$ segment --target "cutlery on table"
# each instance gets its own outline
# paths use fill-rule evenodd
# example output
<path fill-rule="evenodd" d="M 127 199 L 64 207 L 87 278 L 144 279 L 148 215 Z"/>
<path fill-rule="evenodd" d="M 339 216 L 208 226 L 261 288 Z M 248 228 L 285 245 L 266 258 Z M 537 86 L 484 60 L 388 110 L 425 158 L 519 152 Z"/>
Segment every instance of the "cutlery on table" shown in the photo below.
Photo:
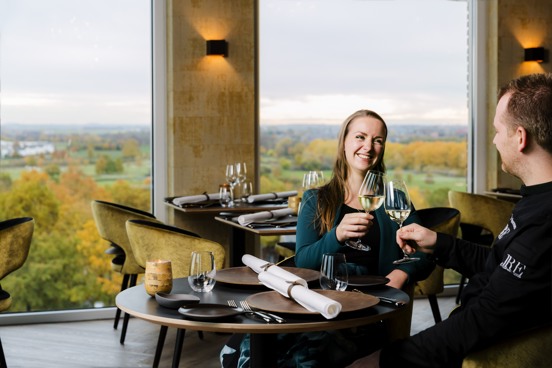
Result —
<path fill-rule="evenodd" d="M 281 317 L 277 315 L 264 311 L 253 311 L 245 299 L 244 301 L 240 301 L 240 303 L 242 307 L 245 311 L 254 313 L 267 316 L 278 323 L 285 323 L 285 320 Z"/>
<path fill-rule="evenodd" d="M 402 301 L 397 299 L 380 296 L 375 296 L 381 300 L 379 301 L 383 303 L 392 305 L 396 307 L 401 307 L 407 304 L 406 302 Z M 365 293 L 357 289 L 354 289 L 351 291 L 359 293 Z"/>
<path fill-rule="evenodd" d="M 250 315 L 254 315 L 260 318 L 266 322 L 269 323 L 276 321 L 270 317 L 261 313 L 252 311 L 253 310 L 246 310 L 243 308 L 238 307 L 234 300 L 228 300 L 227 302 L 229 306 L 247 315 L 250 314 Z"/>

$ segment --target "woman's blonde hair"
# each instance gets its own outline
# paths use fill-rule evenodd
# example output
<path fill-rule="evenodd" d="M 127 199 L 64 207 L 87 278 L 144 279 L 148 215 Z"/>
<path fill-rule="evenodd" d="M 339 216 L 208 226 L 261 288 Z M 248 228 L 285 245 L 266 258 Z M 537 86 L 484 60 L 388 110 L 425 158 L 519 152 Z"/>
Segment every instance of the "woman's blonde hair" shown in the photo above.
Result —
<path fill-rule="evenodd" d="M 385 132 L 384 138 L 386 139 L 388 131 L 386 123 L 380 115 L 373 111 L 369 110 L 359 110 L 347 117 L 342 124 L 338 137 L 337 153 L 333 169 L 331 180 L 325 185 L 319 188 L 318 196 L 317 215 L 314 222 L 320 221 L 320 235 L 321 235 L 331 230 L 338 208 L 349 194 L 346 186 L 349 173 L 349 165 L 346 158 L 345 151 L 345 139 L 349 131 L 349 126 L 352 121 L 359 117 L 371 117 L 378 120 L 383 124 Z M 378 171 L 385 172 L 384 156 L 385 144 L 380 158 L 372 169 Z"/>

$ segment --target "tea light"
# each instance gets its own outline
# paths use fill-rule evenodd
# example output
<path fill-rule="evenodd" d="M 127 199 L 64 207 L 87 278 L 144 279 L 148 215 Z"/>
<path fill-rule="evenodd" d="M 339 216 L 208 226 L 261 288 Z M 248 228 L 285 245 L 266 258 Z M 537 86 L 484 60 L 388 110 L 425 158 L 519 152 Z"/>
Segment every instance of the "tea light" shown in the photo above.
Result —
<path fill-rule="evenodd" d="M 173 278 L 172 277 L 172 266 L 170 260 L 154 260 L 146 262 L 145 279 L 144 283 L 146 292 L 151 296 L 153 296 L 158 292 L 169 293 L 172 289 Z"/>

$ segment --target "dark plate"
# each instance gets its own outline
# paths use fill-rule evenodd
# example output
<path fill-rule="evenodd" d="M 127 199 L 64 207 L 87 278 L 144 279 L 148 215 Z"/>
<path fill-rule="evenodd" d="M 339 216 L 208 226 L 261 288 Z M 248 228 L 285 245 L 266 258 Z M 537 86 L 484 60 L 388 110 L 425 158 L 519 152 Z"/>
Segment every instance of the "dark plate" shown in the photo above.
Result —
<path fill-rule="evenodd" d="M 372 275 L 350 275 L 348 278 L 348 285 L 351 286 L 359 287 L 378 286 L 387 284 L 390 280 L 384 276 Z"/>
<path fill-rule="evenodd" d="M 265 287 L 258 279 L 258 274 L 250 268 L 246 266 L 239 267 L 235 267 L 218 270 L 215 276 L 216 282 L 238 285 L 258 286 Z M 310 282 L 318 280 L 320 275 L 319 271 L 309 269 L 294 267 L 280 267 L 283 269 L 308 282 Z"/>
<path fill-rule="evenodd" d="M 190 319 L 199 320 L 211 320 L 225 318 L 238 315 L 244 313 L 234 308 L 226 305 L 220 304 L 207 304 L 187 305 L 179 308 L 178 311 L 181 314 Z"/>
<path fill-rule="evenodd" d="M 155 298 L 158 303 L 159 304 L 164 307 L 173 309 L 177 309 L 185 305 L 189 305 L 195 303 L 199 303 L 200 298 L 194 295 L 186 294 L 174 294 L 160 293 L 156 293 Z"/>

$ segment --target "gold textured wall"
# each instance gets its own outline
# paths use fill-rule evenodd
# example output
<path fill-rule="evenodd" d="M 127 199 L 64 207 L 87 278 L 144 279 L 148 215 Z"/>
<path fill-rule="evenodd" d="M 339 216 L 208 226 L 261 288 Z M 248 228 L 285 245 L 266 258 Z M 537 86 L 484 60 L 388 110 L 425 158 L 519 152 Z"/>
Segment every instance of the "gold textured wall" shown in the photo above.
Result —
<path fill-rule="evenodd" d="M 524 48 L 537 47 L 543 47 L 549 51 L 552 45 L 552 2 L 548 0 L 489 0 L 489 36 L 488 40 L 489 62 L 487 66 L 489 78 L 489 89 L 488 104 L 489 108 L 488 161 L 489 165 L 488 188 L 499 187 L 506 187 L 519 188 L 520 181 L 508 174 L 503 173 L 500 168 L 500 159 L 492 142 L 494 134 L 493 121 L 496 103 L 496 92 L 498 88 L 512 79 L 524 75 L 534 73 L 552 72 L 552 67 L 549 59 L 546 63 L 524 62 Z"/>
<path fill-rule="evenodd" d="M 257 49 L 256 0 L 167 0 L 167 138 L 166 147 L 168 158 L 168 192 L 171 197 L 218 191 L 218 186 L 225 181 L 224 169 L 227 163 L 242 161 L 247 162 L 249 179 L 255 181 L 257 133 Z M 169 221 L 196 232 L 202 236 L 225 243 L 229 232 L 215 224 L 193 218 L 187 219 L 180 214 L 169 214 Z M 205 56 L 207 39 L 225 39 L 229 45 L 228 57 L 216 56 Z"/>

